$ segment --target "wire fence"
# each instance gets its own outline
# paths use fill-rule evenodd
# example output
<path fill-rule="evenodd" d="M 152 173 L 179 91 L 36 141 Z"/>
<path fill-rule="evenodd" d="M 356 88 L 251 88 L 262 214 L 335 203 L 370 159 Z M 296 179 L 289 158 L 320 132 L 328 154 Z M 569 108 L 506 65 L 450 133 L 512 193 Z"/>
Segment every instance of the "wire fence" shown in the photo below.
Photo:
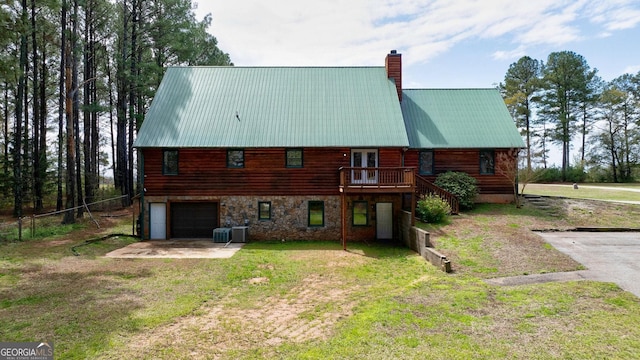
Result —
<path fill-rule="evenodd" d="M 72 208 L 40 214 L 36 214 L 19 218 L 14 221 L 0 222 L 0 242 L 21 241 L 34 238 L 42 238 L 55 235 L 60 231 L 64 232 L 63 226 L 74 226 L 63 224 L 63 219 L 66 213 L 73 212 L 76 214 L 80 211 L 85 215 L 87 220 L 78 219 L 78 222 L 91 222 L 86 226 L 92 226 L 101 227 L 101 218 L 119 217 L 129 215 L 120 211 L 126 208 L 125 204 L 129 204 L 128 195 L 124 195 L 89 203 L 83 202 L 83 204 Z"/>

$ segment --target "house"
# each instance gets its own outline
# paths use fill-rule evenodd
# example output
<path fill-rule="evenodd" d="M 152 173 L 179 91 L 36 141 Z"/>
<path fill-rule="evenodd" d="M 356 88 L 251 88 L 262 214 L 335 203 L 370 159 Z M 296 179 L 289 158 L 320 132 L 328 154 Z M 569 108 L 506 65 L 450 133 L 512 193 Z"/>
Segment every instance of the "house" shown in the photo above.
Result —
<path fill-rule="evenodd" d="M 280 239 L 343 240 L 392 239 L 398 232 L 397 220 L 402 210 L 414 206 L 416 191 L 439 191 L 430 182 L 438 173 L 449 170 L 465 171 L 479 178 L 482 201 L 503 201 L 512 197 L 510 181 L 492 172 L 495 153 L 525 146 L 497 90 L 402 90 L 401 55 L 392 50 L 381 67 L 172 67 L 167 70 L 135 142 L 142 171 L 142 225 L 144 238 L 157 239 L 180 238 L 211 238 L 213 229 L 248 225 L 251 240 Z"/>

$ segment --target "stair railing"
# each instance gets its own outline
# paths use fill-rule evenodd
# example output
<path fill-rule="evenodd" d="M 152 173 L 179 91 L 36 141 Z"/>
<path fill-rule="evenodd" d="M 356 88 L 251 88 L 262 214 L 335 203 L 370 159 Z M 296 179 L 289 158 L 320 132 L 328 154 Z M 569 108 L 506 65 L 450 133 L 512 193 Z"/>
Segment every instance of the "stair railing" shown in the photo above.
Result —
<path fill-rule="evenodd" d="M 438 196 L 444 200 L 449 204 L 451 208 L 452 214 L 459 214 L 459 202 L 457 196 L 451 193 L 446 190 L 441 188 L 422 177 L 416 174 L 415 176 L 416 184 L 416 194 L 419 198 L 424 195 L 434 195 Z"/>

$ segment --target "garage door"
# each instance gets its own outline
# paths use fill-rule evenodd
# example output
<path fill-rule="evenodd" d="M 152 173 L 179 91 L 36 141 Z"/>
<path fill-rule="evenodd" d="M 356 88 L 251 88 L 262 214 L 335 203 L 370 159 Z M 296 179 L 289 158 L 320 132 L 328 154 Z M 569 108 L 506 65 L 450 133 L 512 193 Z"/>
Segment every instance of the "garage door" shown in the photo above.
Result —
<path fill-rule="evenodd" d="M 213 229 L 218 227 L 218 208 L 217 203 L 205 202 L 188 202 L 184 203 L 170 203 L 171 213 L 171 238 L 212 238 Z"/>

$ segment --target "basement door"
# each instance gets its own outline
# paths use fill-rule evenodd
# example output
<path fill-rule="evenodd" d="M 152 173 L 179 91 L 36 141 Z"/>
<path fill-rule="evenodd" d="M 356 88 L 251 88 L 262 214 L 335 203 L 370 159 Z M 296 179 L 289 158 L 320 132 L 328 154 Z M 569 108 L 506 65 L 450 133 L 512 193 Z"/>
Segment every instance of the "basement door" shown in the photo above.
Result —
<path fill-rule="evenodd" d="M 392 203 L 376 203 L 376 233 L 377 239 L 393 239 L 393 208 Z"/>
<path fill-rule="evenodd" d="M 150 228 L 150 239 L 166 239 L 166 203 L 150 203 L 149 206 Z"/>

